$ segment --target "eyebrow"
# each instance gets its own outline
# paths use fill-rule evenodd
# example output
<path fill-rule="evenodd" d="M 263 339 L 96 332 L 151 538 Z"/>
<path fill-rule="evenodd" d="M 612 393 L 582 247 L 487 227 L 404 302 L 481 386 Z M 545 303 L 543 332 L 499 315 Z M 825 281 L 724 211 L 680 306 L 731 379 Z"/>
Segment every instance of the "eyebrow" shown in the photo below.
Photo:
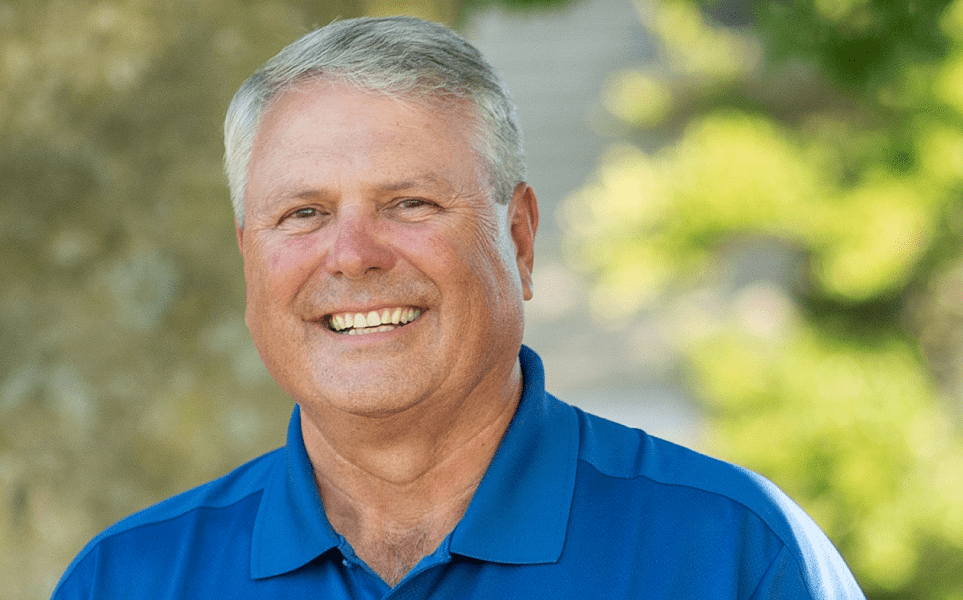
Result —
<path fill-rule="evenodd" d="M 422 176 L 404 180 L 388 182 L 374 186 L 371 190 L 377 193 L 395 192 L 407 190 L 418 187 L 443 185 L 449 187 L 451 183 L 431 172 Z M 296 199 L 305 200 L 330 197 L 330 192 L 324 188 L 304 187 L 295 185 L 281 188 L 269 195 L 268 204 L 273 204 L 288 199 Z"/>
<path fill-rule="evenodd" d="M 422 186 L 443 184 L 448 185 L 448 182 L 432 173 L 428 173 L 420 177 L 379 185 L 374 189 L 379 192 L 392 192 L 403 191 Z"/>
<path fill-rule="evenodd" d="M 307 201 L 323 200 L 332 197 L 331 192 L 324 188 L 308 187 L 295 184 L 281 187 L 269 195 L 261 208 L 265 212 L 271 212 L 278 206 L 292 200 Z M 443 186 L 447 188 L 453 187 L 450 182 L 432 172 L 413 178 L 383 183 L 371 188 L 374 193 L 379 194 L 401 192 L 420 187 L 433 186 Z"/>

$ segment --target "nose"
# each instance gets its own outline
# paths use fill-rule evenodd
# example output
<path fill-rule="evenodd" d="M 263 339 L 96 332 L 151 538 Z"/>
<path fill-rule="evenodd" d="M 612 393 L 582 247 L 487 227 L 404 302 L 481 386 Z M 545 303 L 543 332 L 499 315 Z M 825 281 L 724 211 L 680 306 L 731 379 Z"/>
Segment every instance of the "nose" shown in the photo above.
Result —
<path fill-rule="evenodd" d="M 374 271 L 386 271 L 394 267 L 395 257 L 393 251 L 375 236 L 373 218 L 355 214 L 339 216 L 334 239 L 326 257 L 325 267 L 331 275 L 344 277 L 350 279 L 359 279 Z"/>

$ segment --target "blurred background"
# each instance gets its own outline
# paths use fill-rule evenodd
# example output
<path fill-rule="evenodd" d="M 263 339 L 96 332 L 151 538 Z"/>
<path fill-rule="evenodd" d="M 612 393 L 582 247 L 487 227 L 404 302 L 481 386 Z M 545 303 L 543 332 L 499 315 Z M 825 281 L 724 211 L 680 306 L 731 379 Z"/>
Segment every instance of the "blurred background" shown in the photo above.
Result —
<path fill-rule="evenodd" d="M 292 402 L 277 389 L 256 356 L 243 321 L 243 281 L 220 159 L 222 114 L 239 83 L 287 42 L 339 16 L 410 13 L 453 25 L 481 48 L 505 77 L 519 105 L 533 184 L 542 208 L 534 299 L 528 307 L 525 341 L 545 358 L 549 389 L 568 402 L 765 473 L 805 507 L 837 544 L 871 599 L 963 600 L 963 0 L 795 0 L 435 0 L 251 1 L 197 0 L 2 0 L 0 18 L 0 600 L 46 598 L 71 559 L 93 535 L 125 515 L 212 478 L 282 443 Z"/>

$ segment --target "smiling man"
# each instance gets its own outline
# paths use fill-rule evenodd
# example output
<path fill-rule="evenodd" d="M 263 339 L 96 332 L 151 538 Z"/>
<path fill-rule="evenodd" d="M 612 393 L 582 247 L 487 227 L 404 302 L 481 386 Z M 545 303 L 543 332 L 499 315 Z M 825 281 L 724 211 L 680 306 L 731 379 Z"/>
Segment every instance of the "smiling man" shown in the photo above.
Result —
<path fill-rule="evenodd" d="M 264 364 L 295 404 L 286 445 L 215 481 L 129 517 L 95 538 L 70 565 L 53 598 L 389 598 L 861 598 L 861 593 L 835 549 L 806 515 L 766 479 L 580 411 L 546 394 L 541 360 L 522 344 L 523 301 L 531 298 L 534 238 L 538 223 L 537 199 L 524 178 L 521 143 L 513 106 L 493 70 L 472 46 L 445 28 L 412 18 L 343 20 L 309 34 L 283 50 L 242 85 L 229 109 L 225 127 L 227 167 L 247 288 L 247 323 Z"/>

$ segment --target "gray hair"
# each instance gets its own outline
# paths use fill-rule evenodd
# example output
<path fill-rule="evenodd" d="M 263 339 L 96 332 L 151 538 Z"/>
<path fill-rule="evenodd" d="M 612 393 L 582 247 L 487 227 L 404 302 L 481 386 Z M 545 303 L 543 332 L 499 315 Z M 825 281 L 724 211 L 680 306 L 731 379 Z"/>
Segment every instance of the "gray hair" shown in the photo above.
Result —
<path fill-rule="evenodd" d="M 225 167 L 236 219 L 242 227 L 248 165 L 260 117 L 270 102 L 286 89 L 305 80 L 326 79 L 353 84 L 361 89 L 383 93 L 392 97 L 438 106 L 453 100 L 468 100 L 474 111 L 473 149 L 481 161 L 492 198 L 502 204 L 509 203 L 516 185 L 525 179 L 522 138 L 515 107 L 506 88 L 493 68 L 469 42 L 444 26 L 410 17 L 352 19 L 337 21 L 307 34 L 283 49 L 242 84 L 228 108 L 224 127 L 225 143 Z"/>

